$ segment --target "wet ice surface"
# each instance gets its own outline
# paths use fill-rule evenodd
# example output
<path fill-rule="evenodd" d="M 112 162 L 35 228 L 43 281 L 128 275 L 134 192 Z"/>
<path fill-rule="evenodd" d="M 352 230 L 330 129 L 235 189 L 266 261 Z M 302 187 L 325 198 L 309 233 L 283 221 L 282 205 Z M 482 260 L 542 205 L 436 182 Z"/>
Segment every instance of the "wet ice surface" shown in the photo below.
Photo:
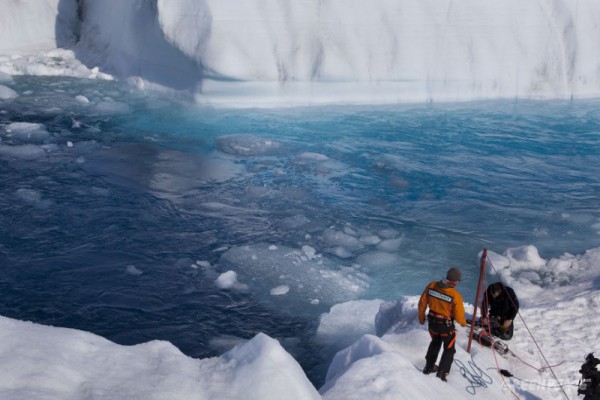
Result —
<path fill-rule="evenodd" d="M 334 305 L 358 299 L 390 299 L 419 293 L 428 281 L 442 276 L 450 264 L 464 268 L 461 290 L 467 302 L 474 296 L 478 252 L 484 246 L 501 253 L 507 249 L 533 243 L 545 260 L 567 252 L 578 254 L 598 246 L 600 217 L 596 202 L 599 186 L 597 103 L 517 103 L 495 102 L 481 104 L 264 110 L 222 110 L 185 105 L 129 90 L 117 83 L 56 78 L 17 77 L 4 84 L 18 95 L 0 100 L 0 215 L 3 236 L 0 242 L 1 315 L 90 331 L 125 345 L 155 339 L 168 339 L 187 354 L 198 357 L 213 355 L 260 331 L 278 339 L 299 360 L 314 382 L 322 382 L 330 353 L 318 350 L 326 341 L 328 352 L 335 350 L 336 339 L 315 340 L 320 315 Z"/>

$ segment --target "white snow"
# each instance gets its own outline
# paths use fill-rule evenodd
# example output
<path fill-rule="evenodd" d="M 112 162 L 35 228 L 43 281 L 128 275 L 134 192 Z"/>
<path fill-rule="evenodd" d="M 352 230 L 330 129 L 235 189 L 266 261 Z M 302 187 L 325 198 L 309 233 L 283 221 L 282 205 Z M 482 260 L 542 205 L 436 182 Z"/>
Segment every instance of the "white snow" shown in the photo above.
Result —
<path fill-rule="evenodd" d="M 0 398 L 5 400 L 22 399 L 101 399 L 112 400 L 140 398 L 147 399 L 207 399 L 292 399 L 299 400 L 320 399 L 318 392 L 310 383 L 297 363 L 276 341 L 263 334 L 258 334 L 247 342 L 239 345 L 220 357 L 200 360 L 187 357 L 171 344 L 163 341 L 154 341 L 134 346 L 120 346 L 93 334 L 70 329 L 56 328 L 0 317 Z"/>

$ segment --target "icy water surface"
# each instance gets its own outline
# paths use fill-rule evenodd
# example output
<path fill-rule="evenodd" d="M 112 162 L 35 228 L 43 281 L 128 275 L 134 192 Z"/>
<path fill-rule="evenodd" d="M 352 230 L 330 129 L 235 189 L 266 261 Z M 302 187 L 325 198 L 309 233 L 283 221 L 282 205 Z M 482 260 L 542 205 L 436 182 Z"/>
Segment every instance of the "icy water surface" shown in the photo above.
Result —
<path fill-rule="evenodd" d="M 314 339 L 320 315 L 335 304 L 357 299 L 394 299 L 401 295 L 417 295 L 430 280 L 441 278 L 450 265 L 462 267 L 464 278 L 459 287 L 468 303 L 474 298 L 479 251 L 485 247 L 500 254 L 510 247 L 534 244 L 546 259 L 568 252 L 577 255 L 600 245 L 600 162 L 600 102 L 496 102 L 376 107 L 325 107 L 286 109 L 228 110 L 194 106 L 135 92 L 112 82 L 18 77 L 10 86 L 21 96 L 0 103 L 0 315 L 94 332 L 118 343 L 133 344 L 153 339 L 169 340 L 191 357 L 216 355 L 241 338 L 249 338 L 260 331 L 278 339 L 298 359 L 315 385 L 320 385 L 329 356 Z"/>

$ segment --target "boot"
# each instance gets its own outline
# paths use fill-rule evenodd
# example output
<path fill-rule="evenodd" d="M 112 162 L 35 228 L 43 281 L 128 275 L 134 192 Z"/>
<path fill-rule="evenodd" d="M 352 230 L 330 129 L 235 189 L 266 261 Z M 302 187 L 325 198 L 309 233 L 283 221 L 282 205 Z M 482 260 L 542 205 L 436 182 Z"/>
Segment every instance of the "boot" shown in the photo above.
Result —
<path fill-rule="evenodd" d="M 425 367 L 422 372 L 423 372 L 423 374 L 427 375 L 438 371 L 438 367 L 437 365 L 433 365 L 432 367 L 425 366 Z"/>
<path fill-rule="evenodd" d="M 436 373 L 436 377 L 437 377 L 442 380 L 442 381 L 447 382 L 447 379 L 448 373 L 444 373 L 444 372 L 439 371 Z"/>

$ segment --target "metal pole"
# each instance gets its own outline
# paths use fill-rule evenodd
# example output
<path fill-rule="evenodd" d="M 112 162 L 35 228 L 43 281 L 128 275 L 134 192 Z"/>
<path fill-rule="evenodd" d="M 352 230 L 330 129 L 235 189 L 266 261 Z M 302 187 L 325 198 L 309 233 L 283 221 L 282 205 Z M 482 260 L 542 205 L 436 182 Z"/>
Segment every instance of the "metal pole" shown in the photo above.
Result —
<path fill-rule="evenodd" d="M 483 248 L 482 255 L 480 261 L 480 271 L 477 290 L 475 299 L 474 308 L 470 330 L 468 344 L 467 348 L 467 352 L 470 353 L 472 341 L 475 325 L 477 315 L 478 303 L 480 297 L 482 286 L 482 282 L 485 275 L 486 264 L 487 254 L 487 249 Z"/>

